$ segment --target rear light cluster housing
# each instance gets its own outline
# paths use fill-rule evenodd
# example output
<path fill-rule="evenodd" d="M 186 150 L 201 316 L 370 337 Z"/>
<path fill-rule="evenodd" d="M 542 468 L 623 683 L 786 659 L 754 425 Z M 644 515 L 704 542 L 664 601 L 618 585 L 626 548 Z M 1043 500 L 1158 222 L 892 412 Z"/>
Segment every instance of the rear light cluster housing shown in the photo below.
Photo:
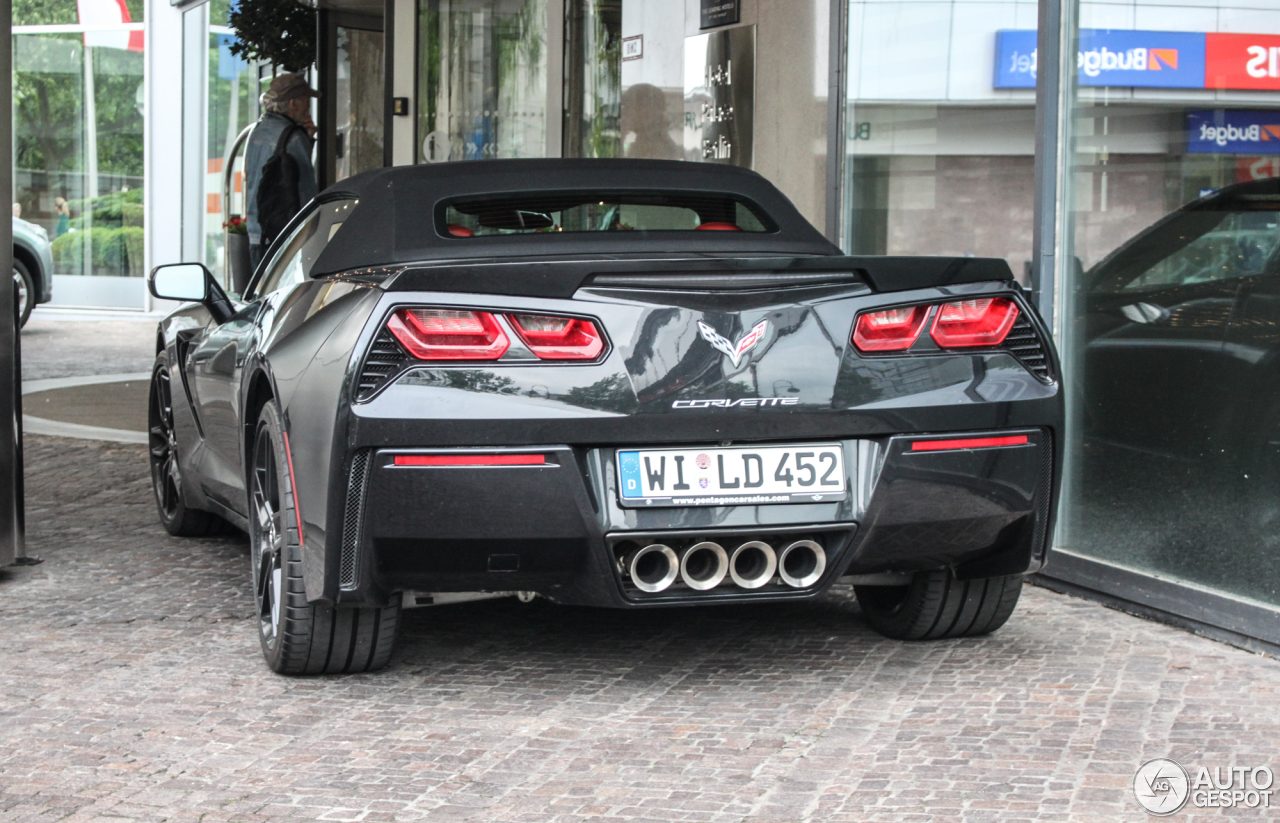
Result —
<path fill-rule="evenodd" d="M 860 351 L 868 353 L 906 351 L 916 344 L 932 312 L 929 333 L 935 344 L 944 349 L 994 347 L 1003 343 L 1021 311 L 1012 299 L 1000 297 L 985 297 L 942 303 L 889 308 L 865 312 L 858 315 L 853 334 L 853 343 Z"/>
<path fill-rule="evenodd" d="M 525 364 L 544 362 L 565 364 L 597 362 L 607 352 L 608 344 L 597 321 L 581 317 L 520 312 L 498 312 L 448 307 L 406 307 L 393 311 L 375 338 L 366 356 L 355 389 L 357 401 L 369 400 L 404 370 L 417 364 L 432 363 L 447 365 L 503 360 Z M 521 359 L 508 352 L 520 343 L 527 351 Z"/>
<path fill-rule="evenodd" d="M 498 313 L 470 309 L 416 308 L 397 309 L 387 321 L 387 328 L 413 358 L 423 361 L 493 361 L 502 358 L 511 347 L 511 340 L 498 319 Z M 577 317 L 514 312 L 501 314 L 511 330 L 537 359 L 548 361 L 595 361 L 604 351 L 605 341 L 595 321 Z"/>
<path fill-rule="evenodd" d="M 1006 349 L 1044 382 L 1052 379 L 1045 348 L 1029 318 L 1012 298 L 995 296 L 885 308 L 862 312 L 857 317 L 851 339 L 856 349 L 863 354 L 877 355 L 906 353 L 914 347 L 927 328 L 930 339 L 939 349 L 949 351 L 976 349 Z"/>

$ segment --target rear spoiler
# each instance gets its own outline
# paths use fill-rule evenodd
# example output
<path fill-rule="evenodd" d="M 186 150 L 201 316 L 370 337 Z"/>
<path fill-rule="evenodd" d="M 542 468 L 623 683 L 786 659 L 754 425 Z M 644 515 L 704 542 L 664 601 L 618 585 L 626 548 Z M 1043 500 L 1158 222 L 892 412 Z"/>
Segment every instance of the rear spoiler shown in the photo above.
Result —
<path fill-rule="evenodd" d="M 852 256 L 833 259 L 844 260 L 867 281 L 876 292 L 891 292 L 990 281 L 1011 281 L 1015 278 L 1007 262 L 1003 258 L 899 256 Z"/>
<path fill-rule="evenodd" d="M 859 280 L 876 292 L 893 292 L 970 283 L 1014 280 L 1012 272 L 1006 261 L 1000 258 L 813 255 L 804 257 L 750 256 L 698 257 L 622 257 L 618 259 L 545 257 L 529 258 L 494 258 L 409 264 L 384 282 L 383 288 L 389 291 L 436 291 L 540 297 L 570 298 L 583 286 L 687 290 L 754 289 L 809 285 L 847 285 Z"/>

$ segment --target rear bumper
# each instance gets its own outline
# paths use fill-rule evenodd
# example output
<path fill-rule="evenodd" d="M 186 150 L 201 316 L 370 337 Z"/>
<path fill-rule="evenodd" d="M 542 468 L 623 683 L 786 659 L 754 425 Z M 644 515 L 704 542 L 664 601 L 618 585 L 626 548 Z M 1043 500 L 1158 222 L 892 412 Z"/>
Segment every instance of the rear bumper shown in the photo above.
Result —
<path fill-rule="evenodd" d="M 1030 427 L 940 435 L 902 435 L 842 440 L 850 493 L 844 501 L 804 504 L 648 509 L 619 506 L 612 449 L 557 445 L 461 449 L 366 448 L 354 453 L 348 478 L 343 539 L 327 548 L 338 583 L 336 601 L 346 603 L 384 602 L 397 592 L 534 591 L 557 602 L 626 608 L 816 597 L 843 575 L 913 571 L 950 565 L 961 578 L 1026 573 L 1039 569 L 1052 525 L 1056 478 L 1053 436 L 1050 429 Z M 680 553 L 694 543 L 711 539 L 729 549 L 755 539 L 777 548 L 803 538 L 817 541 L 826 553 L 826 568 L 816 581 L 799 588 L 777 580 L 751 591 L 727 582 L 708 591 L 695 591 L 678 582 L 658 594 L 637 591 L 620 561 L 637 546 L 659 541 Z M 543 465 L 477 466 L 396 466 L 396 454 L 544 454 Z M 1025 442 L 979 448 L 919 450 L 918 441 L 989 435 L 1012 436 Z"/>

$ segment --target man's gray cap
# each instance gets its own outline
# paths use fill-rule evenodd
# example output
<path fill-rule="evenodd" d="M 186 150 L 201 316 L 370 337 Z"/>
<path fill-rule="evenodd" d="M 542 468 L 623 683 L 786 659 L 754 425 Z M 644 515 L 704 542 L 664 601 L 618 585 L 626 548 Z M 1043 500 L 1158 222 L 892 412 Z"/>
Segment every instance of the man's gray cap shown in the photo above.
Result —
<path fill-rule="evenodd" d="M 301 74 L 293 73 L 287 73 L 274 78 L 270 85 L 268 93 L 275 101 L 282 103 L 301 97 L 320 97 L 319 93 L 313 90 Z"/>

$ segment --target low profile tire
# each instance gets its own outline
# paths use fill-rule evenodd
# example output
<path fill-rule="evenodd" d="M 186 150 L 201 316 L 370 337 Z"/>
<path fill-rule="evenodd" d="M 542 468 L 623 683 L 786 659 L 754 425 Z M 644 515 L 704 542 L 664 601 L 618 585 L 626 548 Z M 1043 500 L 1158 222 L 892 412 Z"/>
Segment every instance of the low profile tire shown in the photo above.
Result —
<path fill-rule="evenodd" d="M 917 572 L 908 586 L 854 586 L 855 595 L 867 622 L 875 631 L 889 638 L 907 640 L 927 640 L 978 636 L 992 632 L 1004 625 L 1016 606 L 1022 588 L 1022 577 L 1017 575 L 962 581 L 955 579 L 949 569 Z"/>
<path fill-rule="evenodd" d="M 167 357 L 162 353 L 157 359 L 152 374 L 148 407 L 149 457 L 153 490 L 161 523 L 170 535 L 186 537 L 206 536 L 223 532 L 226 528 L 225 522 L 218 515 L 188 507 L 184 499 L 184 480 L 178 454 L 177 441 L 174 428 L 173 395 Z"/>
<path fill-rule="evenodd" d="M 13 261 L 13 277 L 14 283 L 17 287 L 17 303 L 19 328 L 26 325 L 38 296 L 33 278 L 24 263 L 15 257 Z"/>
<path fill-rule="evenodd" d="M 251 560 L 261 648 L 269 667 L 281 674 L 355 673 L 380 670 L 389 662 L 398 624 L 399 604 L 383 607 L 339 608 L 307 600 L 303 575 L 302 550 L 288 464 L 281 434 L 284 430 L 281 413 L 274 402 L 269 400 L 263 408 L 254 435 L 249 474 Z"/>

